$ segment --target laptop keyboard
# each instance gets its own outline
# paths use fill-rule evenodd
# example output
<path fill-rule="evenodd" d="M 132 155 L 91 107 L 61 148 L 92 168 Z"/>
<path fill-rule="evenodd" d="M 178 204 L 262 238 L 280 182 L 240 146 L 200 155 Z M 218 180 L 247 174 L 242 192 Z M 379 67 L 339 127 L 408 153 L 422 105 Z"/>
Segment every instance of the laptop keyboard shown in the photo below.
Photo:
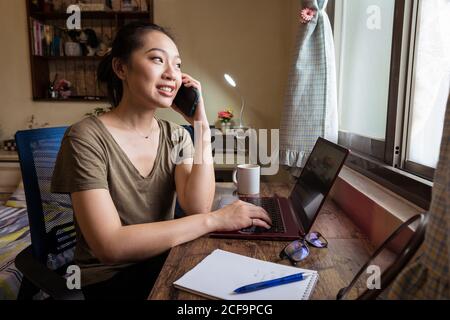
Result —
<path fill-rule="evenodd" d="M 244 201 L 248 202 L 261 207 L 265 209 L 269 215 L 272 221 L 272 228 L 268 229 L 262 227 L 254 226 L 240 230 L 243 232 L 255 233 L 260 232 L 280 233 L 284 233 L 285 231 L 279 206 L 276 200 L 272 198 L 245 198 Z"/>

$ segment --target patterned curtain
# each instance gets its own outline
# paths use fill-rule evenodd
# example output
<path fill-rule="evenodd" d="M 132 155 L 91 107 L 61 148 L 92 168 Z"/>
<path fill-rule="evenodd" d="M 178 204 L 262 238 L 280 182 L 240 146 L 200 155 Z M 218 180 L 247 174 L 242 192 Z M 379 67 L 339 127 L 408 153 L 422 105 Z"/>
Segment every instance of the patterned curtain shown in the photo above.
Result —
<path fill-rule="evenodd" d="M 445 116 L 444 125 L 439 160 L 434 179 L 434 183 L 432 191 L 432 200 L 429 212 L 428 223 L 424 242 L 421 249 L 422 255 L 402 272 L 395 281 L 389 294 L 389 298 L 394 299 L 450 299 L 450 276 L 449 272 L 450 264 L 450 158 L 450 98 L 449 100 Z"/>
<path fill-rule="evenodd" d="M 335 55 L 332 31 L 328 17 L 325 11 L 327 0 L 301 0 L 294 60 L 289 72 L 288 85 L 280 128 L 280 164 L 290 167 L 293 176 L 300 172 L 298 168 L 303 167 L 318 137 L 322 137 L 337 143 L 338 129 L 336 86 Z"/>

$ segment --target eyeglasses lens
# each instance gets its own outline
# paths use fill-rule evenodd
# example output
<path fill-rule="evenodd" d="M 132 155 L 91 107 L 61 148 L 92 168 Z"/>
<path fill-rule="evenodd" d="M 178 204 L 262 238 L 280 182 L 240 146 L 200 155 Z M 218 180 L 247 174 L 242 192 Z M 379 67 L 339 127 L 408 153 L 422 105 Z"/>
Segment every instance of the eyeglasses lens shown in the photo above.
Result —
<path fill-rule="evenodd" d="M 291 260 L 297 262 L 302 260 L 306 258 L 309 254 L 309 249 L 307 245 L 301 240 L 296 240 L 289 244 L 283 251 L 285 256 L 286 256 Z"/>
<path fill-rule="evenodd" d="M 318 232 L 311 232 L 305 238 L 308 243 L 317 248 L 322 248 L 327 247 L 328 243 L 326 239 Z"/>

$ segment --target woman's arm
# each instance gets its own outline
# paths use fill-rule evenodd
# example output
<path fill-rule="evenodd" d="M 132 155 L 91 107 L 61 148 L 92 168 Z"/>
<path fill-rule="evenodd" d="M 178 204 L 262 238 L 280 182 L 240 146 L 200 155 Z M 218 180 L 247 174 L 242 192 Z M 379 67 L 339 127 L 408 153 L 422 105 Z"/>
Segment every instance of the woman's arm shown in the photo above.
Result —
<path fill-rule="evenodd" d="M 192 158 L 190 163 L 177 165 L 175 171 L 175 180 L 178 199 L 181 206 L 186 214 L 206 213 L 210 211 L 213 202 L 215 190 L 215 178 L 213 160 L 211 146 L 211 130 L 206 126 L 197 125 L 195 135 L 195 153 L 192 165 Z"/>
<path fill-rule="evenodd" d="M 199 91 L 199 101 L 194 115 L 190 118 L 184 114 L 174 105 L 172 107 L 184 117 L 194 128 L 194 144 L 195 150 L 193 162 L 177 165 L 175 171 L 175 179 L 178 198 L 181 206 L 186 214 L 205 213 L 210 211 L 214 197 L 215 189 L 215 181 L 214 168 L 211 143 L 211 132 L 205 110 L 202 92 L 201 83 L 187 74 L 183 74 L 182 79 L 183 85 L 187 87 L 193 87 Z"/>
<path fill-rule="evenodd" d="M 71 193 L 73 207 L 76 218 L 85 239 L 96 257 L 105 264 L 109 264 L 138 261 L 157 255 L 173 247 L 197 238 L 210 232 L 217 231 L 227 231 L 236 230 L 254 225 L 269 228 L 270 219 L 262 208 L 240 201 L 213 212 L 198 214 L 175 220 L 124 226 L 121 224 L 120 218 L 108 191 L 104 189 L 96 189 Z"/>

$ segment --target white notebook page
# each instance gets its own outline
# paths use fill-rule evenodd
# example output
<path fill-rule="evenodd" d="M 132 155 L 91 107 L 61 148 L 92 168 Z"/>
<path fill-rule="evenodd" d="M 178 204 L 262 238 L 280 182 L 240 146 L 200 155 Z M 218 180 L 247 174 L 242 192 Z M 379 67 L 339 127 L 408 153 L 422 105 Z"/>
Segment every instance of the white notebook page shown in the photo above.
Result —
<path fill-rule="evenodd" d="M 315 271 L 258 260 L 218 249 L 214 251 L 191 270 L 173 283 L 175 287 L 199 294 L 206 297 L 229 300 L 304 300 L 308 299 L 314 287 L 319 274 Z M 241 294 L 234 294 L 233 292 L 236 288 L 253 283 L 269 280 L 295 274 L 301 272 L 314 273 L 310 276 L 306 276 L 304 280 Z"/>

